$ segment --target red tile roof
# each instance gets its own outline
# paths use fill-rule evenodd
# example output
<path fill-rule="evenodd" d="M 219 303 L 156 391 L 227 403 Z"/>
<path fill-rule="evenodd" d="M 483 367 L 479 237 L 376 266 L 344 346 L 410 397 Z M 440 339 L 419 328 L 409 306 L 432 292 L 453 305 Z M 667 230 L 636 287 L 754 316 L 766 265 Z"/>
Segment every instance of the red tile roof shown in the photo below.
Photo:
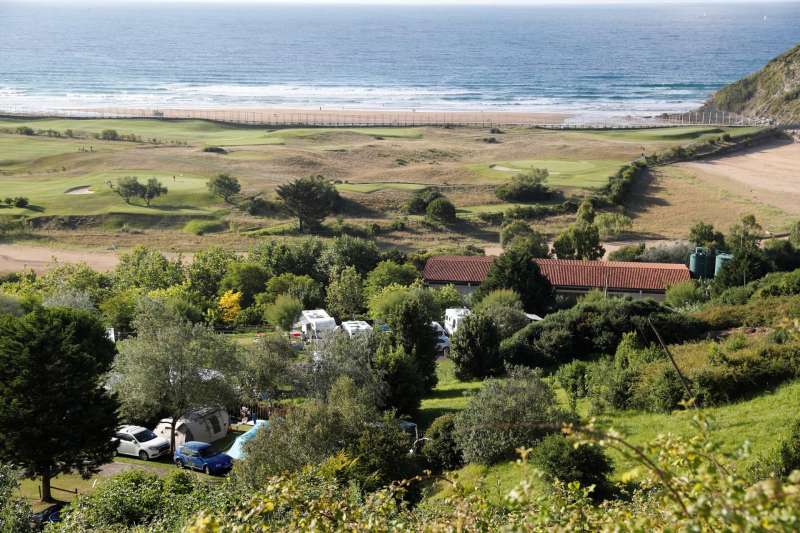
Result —
<path fill-rule="evenodd" d="M 427 261 L 423 271 L 423 278 L 425 281 L 480 284 L 485 278 L 495 258 L 491 256 L 433 256 Z"/>
<path fill-rule="evenodd" d="M 677 264 L 626 262 L 592 261 L 548 259 L 535 259 L 542 272 L 556 288 L 593 288 L 634 291 L 663 292 L 671 285 L 690 279 L 690 273 L 685 265 Z M 434 256 L 429 259 L 423 271 L 423 278 L 430 282 L 444 282 L 477 284 L 484 280 L 495 257 L 483 256 Z"/>

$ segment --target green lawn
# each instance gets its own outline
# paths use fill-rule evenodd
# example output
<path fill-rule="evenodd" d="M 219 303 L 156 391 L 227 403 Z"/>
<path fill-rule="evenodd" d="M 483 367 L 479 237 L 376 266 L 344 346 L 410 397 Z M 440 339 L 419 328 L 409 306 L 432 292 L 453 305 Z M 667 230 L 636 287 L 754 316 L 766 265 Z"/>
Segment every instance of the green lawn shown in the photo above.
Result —
<path fill-rule="evenodd" d="M 340 128 L 312 128 L 278 129 L 271 132 L 268 134 L 273 137 L 288 138 L 310 138 L 330 134 L 345 133 L 362 135 L 376 137 L 414 139 L 421 139 L 423 135 L 421 128 L 397 127 L 399 128 L 373 127 L 353 128 L 344 127 Z"/>
<path fill-rule="evenodd" d="M 517 173 L 534 168 L 545 168 L 550 173 L 547 182 L 551 187 L 558 189 L 570 188 L 585 189 L 595 189 L 605 186 L 610 175 L 614 174 L 625 161 L 617 160 L 544 160 L 531 159 L 525 160 L 500 161 L 488 164 L 471 165 L 471 168 L 484 178 L 497 182 L 503 182 L 508 180 Z"/>
<path fill-rule="evenodd" d="M 36 130 L 43 129 L 51 129 L 63 132 L 70 128 L 78 135 L 90 135 L 99 133 L 106 129 L 114 129 L 120 134 L 134 134 L 145 139 L 155 138 L 164 142 L 177 141 L 197 144 L 220 145 L 237 145 L 280 144 L 284 141 L 274 134 L 270 134 L 266 128 L 248 127 L 221 124 L 202 120 L 182 120 L 178 121 L 147 119 L 0 119 L 0 128 L 8 128 L 15 129 L 19 126 L 28 126 Z M 88 141 L 84 139 L 84 144 Z"/>
<path fill-rule="evenodd" d="M 14 170 L 26 163 L 39 159 L 67 154 L 78 153 L 81 147 L 88 148 L 91 144 L 96 152 L 109 152 L 130 148 L 132 144 L 121 142 L 116 143 L 102 142 L 90 142 L 86 140 L 63 139 L 17 135 L 8 135 L 0 134 L 0 170 Z"/>
<path fill-rule="evenodd" d="M 435 418 L 444 414 L 457 412 L 466 407 L 470 395 L 478 391 L 483 385 L 483 381 L 461 382 L 454 375 L 454 363 L 447 359 L 440 359 L 437 364 L 437 370 L 438 384 L 432 393 L 422 401 L 419 418 L 417 422 L 422 430 L 426 429 Z"/>
<path fill-rule="evenodd" d="M 2 214 L 37 216 L 42 215 L 96 215 L 118 213 L 165 216 L 182 215 L 209 216 L 216 212 L 212 205 L 219 203 L 207 190 L 207 176 L 192 175 L 161 171 L 128 169 L 91 173 L 78 177 L 32 176 L 18 175 L 11 177 L 0 176 L 0 188 L 13 192 L 13 196 L 28 197 L 32 207 L 25 209 L 3 209 Z M 106 180 L 114 182 L 124 176 L 138 176 L 141 183 L 152 177 L 158 178 L 168 189 L 168 195 L 154 200 L 148 209 L 140 199 L 133 200 L 131 204 L 126 204 L 122 198 L 108 187 Z M 66 194 L 69 190 L 89 186 L 93 194 Z"/>
<path fill-rule="evenodd" d="M 337 190 L 341 192 L 347 192 L 370 193 L 385 190 L 413 191 L 422 189 L 428 186 L 424 184 L 397 182 L 365 182 L 363 183 L 341 183 L 336 185 Z"/>
<path fill-rule="evenodd" d="M 145 139 L 157 139 L 165 142 L 176 141 L 209 145 L 249 145 L 282 144 L 289 138 L 312 138 L 323 134 L 338 133 L 345 133 L 392 138 L 418 139 L 422 137 L 422 130 L 415 128 L 321 128 L 269 129 L 265 127 L 229 125 L 202 120 L 113 119 L 0 119 L 0 128 L 15 129 L 20 126 L 28 126 L 36 130 L 52 129 L 62 132 L 70 128 L 79 135 L 90 135 L 99 133 L 106 129 L 114 129 L 121 134 L 134 134 Z"/>

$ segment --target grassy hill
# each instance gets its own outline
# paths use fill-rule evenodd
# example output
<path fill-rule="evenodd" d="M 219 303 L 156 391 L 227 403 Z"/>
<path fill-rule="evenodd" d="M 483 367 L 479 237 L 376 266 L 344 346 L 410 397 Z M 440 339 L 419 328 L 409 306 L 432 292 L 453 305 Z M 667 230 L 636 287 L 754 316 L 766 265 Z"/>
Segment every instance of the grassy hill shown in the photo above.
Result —
<path fill-rule="evenodd" d="M 800 44 L 772 60 L 761 70 L 723 88 L 713 95 L 706 105 L 706 109 L 710 109 L 733 112 L 751 116 L 766 117 L 785 122 L 800 122 Z"/>

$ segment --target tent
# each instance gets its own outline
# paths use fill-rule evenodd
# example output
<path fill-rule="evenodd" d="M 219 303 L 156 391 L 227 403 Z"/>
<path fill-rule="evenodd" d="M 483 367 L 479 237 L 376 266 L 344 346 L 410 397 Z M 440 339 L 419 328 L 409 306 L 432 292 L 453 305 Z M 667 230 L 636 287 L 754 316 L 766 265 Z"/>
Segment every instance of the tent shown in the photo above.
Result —
<path fill-rule="evenodd" d="M 212 443 L 226 436 L 230 426 L 229 416 L 226 410 L 216 407 L 206 407 L 191 411 L 178 420 L 176 431 L 176 446 L 181 445 L 185 442 L 196 441 Z M 172 418 L 165 418 L 160 421 L 153 432 L 169 441 L 172 424 Z"/>
<path fill-rule="evenodd" d="M 269 421 L 261 419 L 258 419 L 253 427 L 246 432 L 236 438 L 230 449 L 224 452 L 235 460 L 239 460 L 243 458 L 243 452 L 244 444 L 254 438 L 261 427 L 269 427 Z"/>

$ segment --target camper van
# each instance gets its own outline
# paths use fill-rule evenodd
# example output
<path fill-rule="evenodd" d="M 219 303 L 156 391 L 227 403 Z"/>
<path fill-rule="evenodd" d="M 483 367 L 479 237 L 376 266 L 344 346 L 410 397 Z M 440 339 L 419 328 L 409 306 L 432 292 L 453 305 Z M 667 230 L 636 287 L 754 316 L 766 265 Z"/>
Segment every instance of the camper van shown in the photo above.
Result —
<path fill-rule="evenodd" d="M 449 335 L 453 335 L 456 331 L 464 319 L 472 313 L 468 308 L 450 308 L 445 310 L 445 316 L 444 327 Z"/>
<path fill-rule="evenodd" d="M 212 443 L 226 436 L 228 432 L 230 424 L 229 416 L 226 410 L 214 407 L 207 407 L 191 411 L 177 421 L 175 443 L 177 447 L 186 442 L 197 441 Z M 154 430 L 155 434 L 169 441 L 172 424 L 172 418 L 166 418 L 161 420 Z"/>
<path fill-rule="evenodd" d="M 344 321 L 341 325 L 342 330 L 346 332 L 349 337 L 353 337 L 360 334 L 367 333 L 371 332 L 373 328 L 365 321 Z"/>
<path fill-rule="evenodd" d="M 301 311 L 300 321 L 294 326 L 301 331 L 304 339 L 308 340 L 313 339 L 319 339 L 329 333 L 333 332 L 336 328 L 336 321 L 325 310 L 319 309 L 314 310 L 305 310 Z"/>

